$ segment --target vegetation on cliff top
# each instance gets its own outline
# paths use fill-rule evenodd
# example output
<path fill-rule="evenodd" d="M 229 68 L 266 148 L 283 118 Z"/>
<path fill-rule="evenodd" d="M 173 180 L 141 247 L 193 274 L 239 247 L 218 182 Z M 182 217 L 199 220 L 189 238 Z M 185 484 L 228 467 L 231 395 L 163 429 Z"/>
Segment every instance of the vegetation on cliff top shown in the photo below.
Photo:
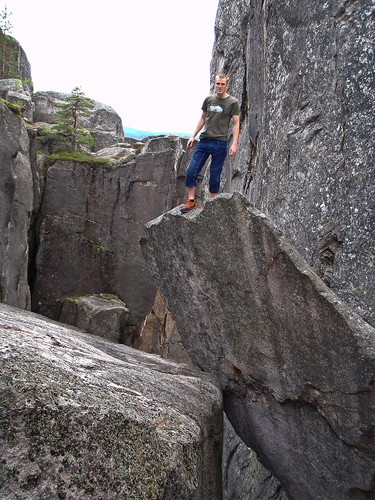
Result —
<path fill-rule="evenodd" d="M 0 39 L 1 55 L 0 78 L 18 78 L 17 67 L 17 60 L 18 48 L 16 40 L 10 36 L 11 31 L 13 27 L 9 19 L 11 14 L 7 10 L 6 5 L 4 9 L 0 14 Z"/>
<path fill-rule="evenodd" d="M 90 164 L 95 165 L 108 165 L 108 160 L 101 158 L 97 158 L 92 155 L 88 153 L 80 152 L 75 152 L 67 150 L 59 150 L 54 153 L 50 155 L 45 158 L 47 164 L 51 164 L 58 160 L 72 161 L 73 162 Z"/>
<path fill-rule="evenodd" d="M 0 102 L 5 105 L 14 113 L 18 116 L 20 116 L 22 115 L 23 107 L 22 103 L 18 102 L 10 102 L 4 99 L 0 98 Z"/>
<path fill-rule="evenodd" d="M 90 148 L 95 143 L 89 131 L 80 125 L 80 118 L 90 116 L 90 110 L 95 106 L 91 100 L 85 96 L 79 87 L 75 87 L 64 103 L 53 103 L 59 109 L 55 114 L 57 122 L 52 128 L 43 128 L 41 138 L 51 142 L 52 154 L 57 147 L 60 147 L 67 151 L 77 152 L 80 147 L 85 147 Z"/>

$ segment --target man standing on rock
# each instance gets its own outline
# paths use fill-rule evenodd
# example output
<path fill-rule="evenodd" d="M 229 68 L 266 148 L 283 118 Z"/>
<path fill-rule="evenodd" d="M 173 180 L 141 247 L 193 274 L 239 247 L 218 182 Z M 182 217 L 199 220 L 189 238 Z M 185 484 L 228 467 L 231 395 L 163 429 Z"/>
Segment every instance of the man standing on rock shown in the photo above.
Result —
<path fill-rule="evenodd" d="M 186 213 L 191 210 L 197 208 L 195 197 L 195 193 L 198 176 L 209 156 L 211 156 L 209 187 L 210 198 L 215 197 L 219 193 L 221 172 L 227 153 L 227 137 L 231 118 L 233 118 L 233 142 L 229 150 L 229 156 L 235 156 L 239 133 L 239 106 L 238 101 L 227 93 L 228 85 L 228 77 L 224 74 L 218 74 L 215 79 L 215 94 L 208 96 L 204 101 L 202 107 L 202 114 L 198 122 L 194 133 L 189 140 L 187 144 L 187 148 L 192 147 L 196 136 L 204 126 L 204 128 L 186 171 L 185 184 L 188 194 L 188 199 L 186 204 L 181 210 L 182 213 Z"/>

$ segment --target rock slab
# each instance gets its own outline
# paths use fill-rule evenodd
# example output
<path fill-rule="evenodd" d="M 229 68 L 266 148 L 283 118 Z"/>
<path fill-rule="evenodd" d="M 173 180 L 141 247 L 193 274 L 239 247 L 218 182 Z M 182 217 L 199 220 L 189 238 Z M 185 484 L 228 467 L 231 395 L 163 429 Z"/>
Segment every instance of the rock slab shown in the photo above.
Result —
<path fill-rule="evenodd" d="M 279 479 L 289 498 L 311 500 L 371 498 L 375 495 L 373 482 L 375 451 L 373 435 L 375 421 L 373 384 L 375 365 L 375 330 L 343 304 L 313 271 L 279 231 L 239 193 L 232 195 L 221 195 L 186 216 L 181 215 L 178 208 L 147 224 L 141 242 L 143 253 L 160 292 L 176 324 L 183 344 L 195 364 L 219 377 L 224 393 L 224 408 L 235 430 L 245 443 L 257 453 L 262 463 Z"/>
<path fill-rule="evenodd" d="M 207 374 L 200 373 L 159 357 L 140 352 L 61 325 L 31 313 L 0 303 L 0 382 L 1 392 L 0 415 L 1 426 L 0 443 L 0 497 L 5 500 L 17 498 L 54 498 L 159 499 L 221 499 L 221 453 L 222 407 L 221 391 L 216 381 Z"/>
<path fill-rule="evenodd" d="M 0 274 L 0 301 L 25 309 L 30 308 L 30 291 L 28 283 L 28 233 L 30 222 L 30 217 L 33 205 L 33 182 L 29 151 L 29 138 L 24 121 L 9 110 L 4 104 L 0 103 L 0 122 L 1 126 L 0 143 Z"/>
<path fill-rule="evenodd" d="M 97 294 L 93 295 L 86 295 L 61 298 L 60 307 L 57 319 L 60 322 L 75 326 L 81 330 L 107 339 L 116 342 L 121 342 L 124 329 L 129 315 L 129 311 L 126 306 L 118 297 L 108 294 Z"/>

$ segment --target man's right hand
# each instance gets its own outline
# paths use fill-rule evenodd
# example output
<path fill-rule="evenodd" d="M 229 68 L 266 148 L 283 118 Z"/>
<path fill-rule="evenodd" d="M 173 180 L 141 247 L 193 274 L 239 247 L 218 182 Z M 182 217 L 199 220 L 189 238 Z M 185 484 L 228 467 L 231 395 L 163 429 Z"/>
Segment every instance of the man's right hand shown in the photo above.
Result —
<path fill-rule="evenodd" d="M 199 120 L 193 135 L 190 138 L 187 143 L 187 148 L 192 147 L 195 141 L 195 138 L 196 136 L 204 126 L 205 124 L 205 120 L 207 113 L 207 112 L 202 111 L 202 114 Z"/>

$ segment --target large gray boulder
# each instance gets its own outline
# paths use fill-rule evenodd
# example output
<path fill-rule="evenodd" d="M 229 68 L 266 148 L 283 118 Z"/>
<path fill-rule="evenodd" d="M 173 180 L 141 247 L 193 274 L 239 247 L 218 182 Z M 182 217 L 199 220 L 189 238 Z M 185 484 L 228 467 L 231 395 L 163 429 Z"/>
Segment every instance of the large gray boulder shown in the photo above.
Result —
<path fill-rule="evenodd" d="M 52 124 L 56 123 L 56 119 L 55 114 L 58 108 L 55 104 L 63 104 L 65 101 L 68 94 L 54 91 L 38 91 L 33 94 L 33 100 L 35 108 L 34 113 L 34 121 L 39 122 Z"/>
<path fill-rule="evenodd" d="M 0 497 L 5 500 L 20 498 L 96 498 L 115 499 L 216 500 L 221 498 L 221 476 L 220 472 L 222 417 L 221 391 L 214 378 L 169 361 L 65 327 L 40 316 L 0 304 L 0 376 L 1 396 L 0 415 L 2 431 L 0 438 Z"/>
<path fill-rule="evenodd" d="M 97 101 L 93 101 L 95 106 L 92 110 L 89 117 L 84 117 L 82 120 L 82 126 L 89 129 L 94 139 L 95 143 L 92 151 L 98 151 L 117 142 L 122 142 L 124 139 L 124 132 L 121 118 L 113 108 L 103 103 Z"/>
<path fill-rule="evenodd" d="M 96 335 L 115 342 L 121 342 L 126 323 L 129 315 L 129 311 L 124 303 L 114 295 L 106 294 L 96 294 L 92 295 L 81 295 L 69 297 L 65 297 L 60 300 L 60 305 L 56 320 L 76 327 L 83 331 Z"/>
<path fill-rule="evenodd" d="M 80 294 L 111 293 L 119 297 L 130 310 L 127 343 L 132 343 L 133 330 L 137 330 L 153 305 L 156 289 L 145 263 L 138 241 L 142 233 L 144 224 L 172 207 L 178 168 L 183 151 L 180 139 L 173 137 L 161 137 L 148 140 L 141 154 L 126 156 L 121 164 L 111 165 L 108 158 L 108 165 L 101 166 L 58 161 L 48 169 L 40 220 L 40 237 L 36 262 L 36 275 L 33 290 L 33 310 L 56 320 L 56 307 L 62 297 Z"/>
<path fill-rule="evenodd" d="M 211 68 L 213 74 L 222 70 L 230 75 L 230 92 L 241 101 L 241 131 L 236 158 L 228 159 L 223 180 L 223 192 L 240 191 L 259 209 L 273 219 L 316 272 L 340 297 L 368 322 L 375 326 L 375 265 L 374 258 L 375 140 L 375 81 L 373 73 L 373 49 L 375 41 L 375 6 L 373 0 L 349 1 L 329 0 L 324 2 L 303 0 L 272 1 L 220 0 L 216 23 L 216 37 Z"/>
<path fill-rule="evenodd" d="M 123 142 L 124 136 L 121 118 L 114 109 L 107 105 L 93 100 L 94 107 L 90 112 L 90 117 L 81 117 L 80 125 L 85 128 L 89 129 L 94 139 L 95 143 L 93 147 L 93 151 L 98 151 L 117 142 Z M 66 99 L 69 94 L 51 91 L 40 91 L 33 94 L 32 99 L 35 107 L 34 114 L 34 122 L 46 124 L 53 124 L 57 122 L 56 113 L 59 108 L 55 105 L 65 103 Z"/>
<path fill-rule="evenodd" d="M 263 464 L 280 480 L 289 498 L 311 500 L 370 498 L 374 496 L 375 448 L 372 432 L 375 422 L 373 381 L 375 368 L 375 331 L 340 300 L 313 271 L 279 231 L 240 194 L 221 195 L 207 204 L 203 210 L 196 210 L 186 216 L 181 215 L 177 208 L 147 224 L 141 243 L 144 255 L 157 285 L 176 324 L 183 344 L 195 364 L 217 376 L 223 388 L 225 411 L 236 432 L 257 454 Z"/>
<path fill-rule="evenodd" d="M 0 144 L 0 276 L 0 301 L 25 309 L 30 308 L 30 292 L 28 282 L 28 233 L 33 202 L 33 182 L 29 151 L 29 139 L 24 120 L 17 116 L 0 102 L 0 121 L 1 125 Z"/>

